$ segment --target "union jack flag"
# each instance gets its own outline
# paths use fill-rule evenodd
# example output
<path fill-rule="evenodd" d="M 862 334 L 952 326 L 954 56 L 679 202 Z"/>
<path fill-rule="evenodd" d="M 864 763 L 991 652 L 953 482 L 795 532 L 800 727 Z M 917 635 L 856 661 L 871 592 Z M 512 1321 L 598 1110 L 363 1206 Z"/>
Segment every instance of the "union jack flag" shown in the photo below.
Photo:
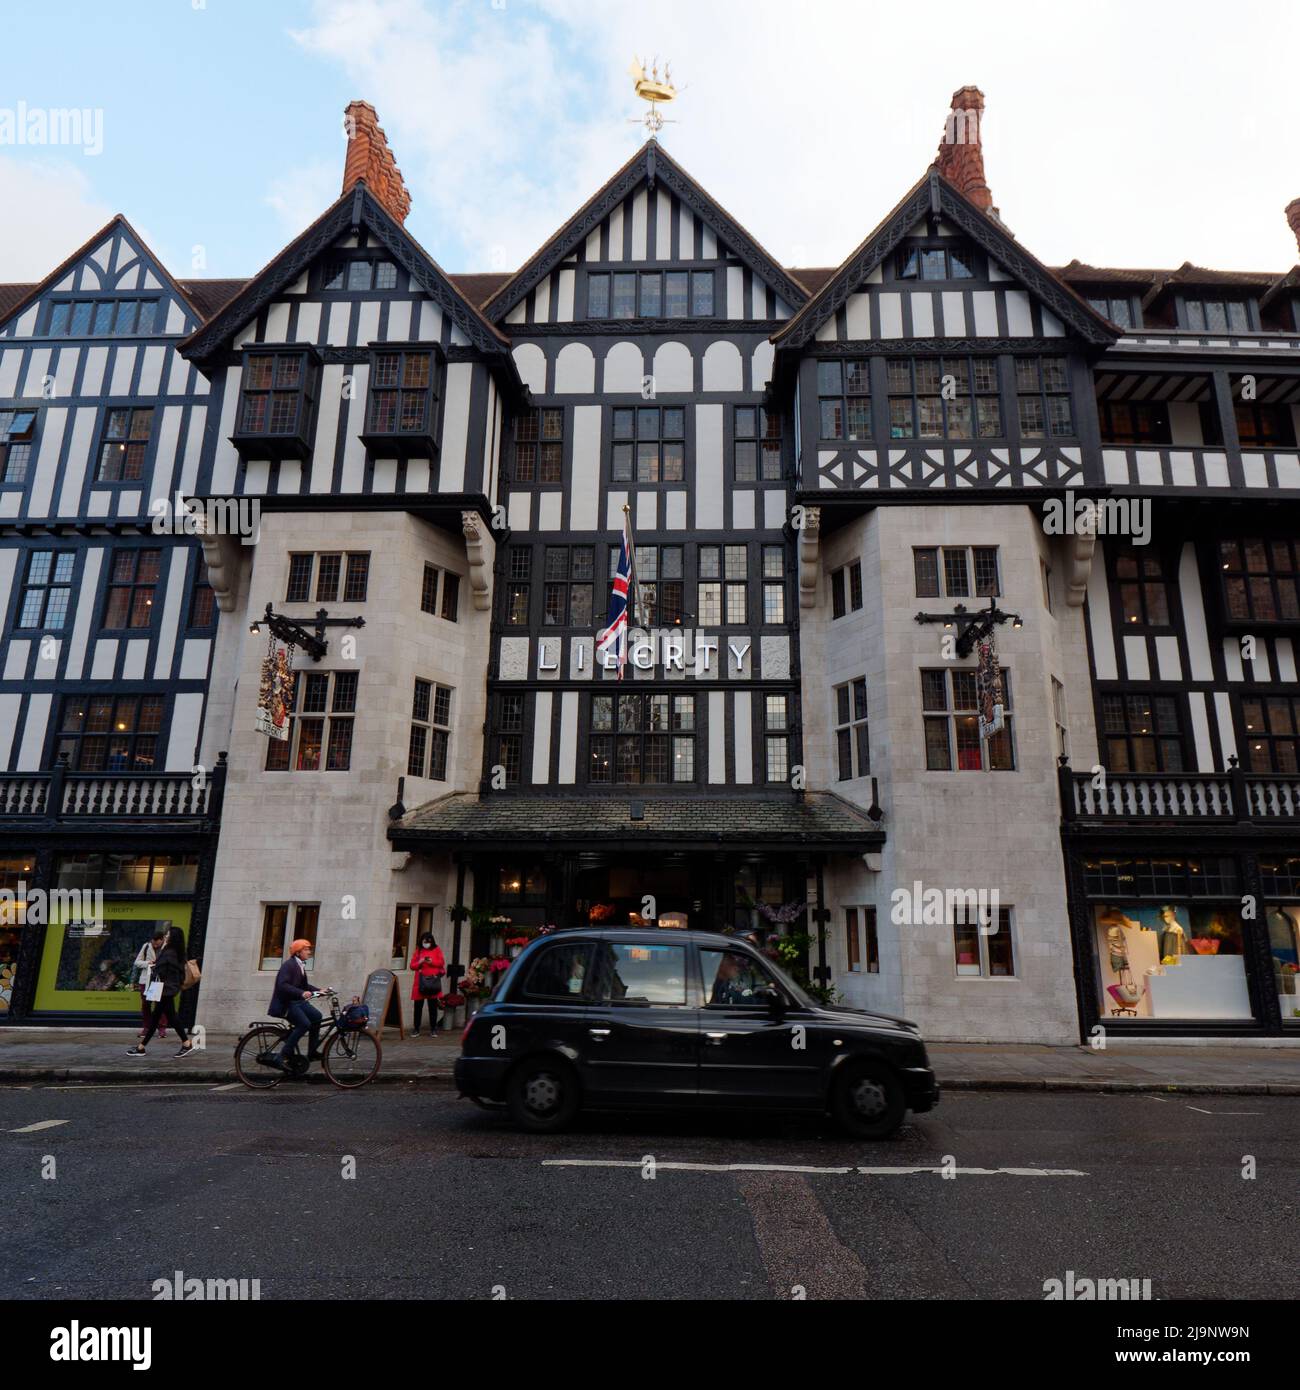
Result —
<path fill-rule="evenodd" d="M 627 638 L 630 601 L 635 592 L 634 563 L 634 548 L 629 510 L 625 510 L 625 518 L 619 557 L 613 576 L 607 616 L 607 625 L 599 641 L 598 650 L 602 655 L 615 650 L 618 658 L 617 679 L 623 679 L 627 655 Z"/>

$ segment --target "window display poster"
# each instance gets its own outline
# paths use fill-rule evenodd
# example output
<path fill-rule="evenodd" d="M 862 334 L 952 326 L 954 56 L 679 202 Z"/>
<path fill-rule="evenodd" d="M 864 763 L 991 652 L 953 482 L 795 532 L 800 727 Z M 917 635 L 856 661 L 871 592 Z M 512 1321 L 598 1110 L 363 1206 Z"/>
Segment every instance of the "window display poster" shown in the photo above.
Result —
<path fill-rule="evenodd" d="M 188 935 L 192 909 L 191 903 L 159 901 L 119 902 L 104 902 L 101 919 L 93 921 L 55 919 L 47 926 L 33 1007 L 36 1012 L 67 1011 L 139 1015 L 140 995 L 132 985 L 132 967 L 139 950 L 157 930 L 178 926 Z"/>
<path fill-rule="evenodd" d="M 1300 904 L 1271 904 L 1266 909 L 1270 949 L 1280 1012 L 1283 1023 L 1300 1024 Z"/>
<path fill-rule="evenodd" d="M 1096 940 L 1102 984 L 1100 1004 L 1103 1019 L 1248 1019 L 1252 1017 L 1246 978 L 1241 916 L 1228 908 L 1180 903 L 1160 905 L 1107 904 L 1094 908 Z"/>
<path fill-rule="evenodd" d="M 11 1008 L 21 934 L 20 928 L 0 923 L 0 1019 L 8 1014 Z"/>

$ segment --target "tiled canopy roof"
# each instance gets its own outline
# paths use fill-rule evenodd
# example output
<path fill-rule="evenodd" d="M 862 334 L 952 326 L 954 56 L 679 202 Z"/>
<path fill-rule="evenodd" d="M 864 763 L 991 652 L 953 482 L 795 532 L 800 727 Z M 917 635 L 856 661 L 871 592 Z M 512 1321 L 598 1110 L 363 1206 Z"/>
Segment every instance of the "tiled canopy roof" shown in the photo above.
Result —
<path fill-rule="evenodd" d="M 399 848 L 413 849 L 436 844 L 474 845 L 505 841 L 545 843 L 640 842 L 649 847 L 762 843 L 772 848 L 837 848 L 849 853 L 878 845 L 884 838 L 879 822 L 834 793 L 806 792 L 801 799 L 776 800 L 747 797 L 703 797 L 639 796 L 512 798 L 453 793 L 409 811 L 389 827 L 389 839 Z M 642 818 L 632 818 L 638 807 Z"/>

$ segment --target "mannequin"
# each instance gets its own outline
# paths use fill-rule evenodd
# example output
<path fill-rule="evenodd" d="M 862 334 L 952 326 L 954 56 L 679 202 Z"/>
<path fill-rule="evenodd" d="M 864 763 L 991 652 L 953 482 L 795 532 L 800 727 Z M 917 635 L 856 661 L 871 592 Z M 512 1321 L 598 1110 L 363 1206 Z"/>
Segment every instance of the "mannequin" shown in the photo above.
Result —
<path fill-rule="evenodd" d="M 1164 906 L 1159 909 L 1157 916 L 1160 923 L 1160 957 L 1162 961 L 1169 956 L 1178 957 L 1187 953 L 1186 934 L 1176 917 L 1176 910 L 1171 906 Z"/>

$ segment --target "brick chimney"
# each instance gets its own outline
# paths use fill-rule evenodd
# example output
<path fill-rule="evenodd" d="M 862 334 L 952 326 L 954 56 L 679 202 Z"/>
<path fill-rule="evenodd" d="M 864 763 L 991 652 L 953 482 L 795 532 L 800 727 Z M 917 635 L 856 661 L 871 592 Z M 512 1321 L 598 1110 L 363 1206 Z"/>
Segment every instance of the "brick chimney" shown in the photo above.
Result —
<path fill-rule="evenodd" d="M 938 148 L 936 163 L 939 172 L 982 211 L 997 215 L 985 177 L 980 127 L 984 105 L 984 94 L 976 86 L 964 86 L 953 94 L 943 137 Z"/>
<path fill-rule="evenodd" d="M 411 207 L 411 200 L 383 130 L 378 124 L 375 108 L 365 101 L 356 100 L 345 107 L 345 129 L 348 139 L 342 188 L 345 194 L 362 180 L 370 192 L 398 223 L 403 223 Z"/>
<path fill-rule="evenodd" d="M 1296 198 L 1287 205 L 1285 212 L 1288 222 L 1297 240 L 1298 249 L 1300 246 L 1300 198 Z"/>

